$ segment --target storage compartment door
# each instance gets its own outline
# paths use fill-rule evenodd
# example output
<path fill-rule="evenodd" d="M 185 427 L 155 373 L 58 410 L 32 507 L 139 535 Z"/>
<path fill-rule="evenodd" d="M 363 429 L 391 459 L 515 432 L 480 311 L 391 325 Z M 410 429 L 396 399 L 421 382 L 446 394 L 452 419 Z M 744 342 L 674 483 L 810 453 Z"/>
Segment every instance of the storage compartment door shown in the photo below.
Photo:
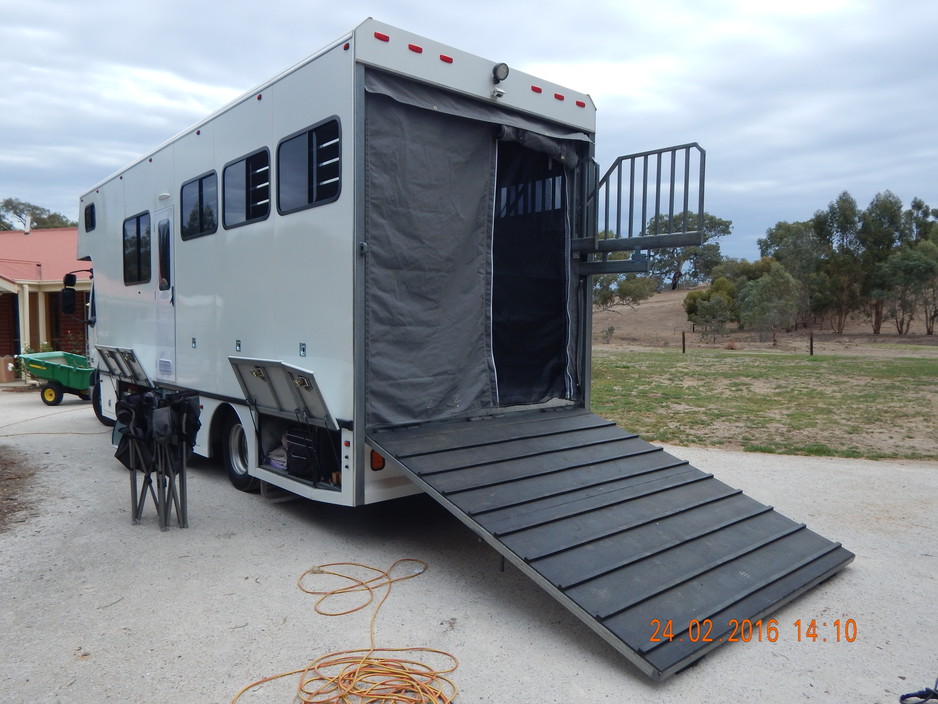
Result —
<path fill-rule="evenodd" d="M 320 391 L 313 372 L 286 364 L 278 360 L 229 357 L 229 361 L 248 403 L 260 413 L 302 422 L 338 431 L 338 425 L 330 412 Z"/>

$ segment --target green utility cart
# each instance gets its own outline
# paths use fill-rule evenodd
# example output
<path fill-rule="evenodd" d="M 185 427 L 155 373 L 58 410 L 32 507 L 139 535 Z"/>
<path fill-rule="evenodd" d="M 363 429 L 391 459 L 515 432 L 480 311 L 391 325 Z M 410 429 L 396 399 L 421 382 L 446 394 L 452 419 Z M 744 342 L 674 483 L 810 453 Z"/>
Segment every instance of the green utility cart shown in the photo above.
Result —
<path fill-rule="evenodd" d="M 61 351 L 20 354 L 19 359 L 23 360 L 24 369 L 32 376 L 45 382 L 41 387 L 41 398 L 46 405 L 55 406 L 61 402 L 65 393 L 75 394 L 85 401 L 91 399 L 91 382 L 95 370 L 91 367 L 86 357 Z"/>

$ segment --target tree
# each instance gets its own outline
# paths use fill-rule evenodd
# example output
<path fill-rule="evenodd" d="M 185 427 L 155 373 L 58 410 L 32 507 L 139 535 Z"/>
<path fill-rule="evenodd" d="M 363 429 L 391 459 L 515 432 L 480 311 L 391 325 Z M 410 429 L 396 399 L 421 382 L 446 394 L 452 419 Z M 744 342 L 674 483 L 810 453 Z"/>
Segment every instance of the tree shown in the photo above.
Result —
<path fill-rule="evenodd" d="M 938 209 L 930 208 L 924 201 L 919 198 L 913 198 L 909 209 L 903 214 L 907 221 L 907 227 L 915 241 L 927 240 L 932 229 L 938 226 Z"/>
<path fill-rule="evenodd" d="M 780 222 L 768 229 L 765 238 L 757 240 L 763 258 L 770 257 L 779 262 L 792 276 L 798 283 L 800 288 L 799 307 L 798 315 L 806 328 L 811 311 L 812 291 L 811 285 L 816 276 L 820 261 L 821 241 L 810 222 Z"/>
<path fill-rule="evenodd" d="M 857 240 L 861 248 L 860 254 L 863 277 L 860 293 L 867 308 L 874 334 L 880 334 L 884 315 L 886 299 L 890 297 L 891 284 L 884 279 L 886 269 L 882 266 L 899 245 L 909 240 L 911 233 L 904 215 L 901 200 L 888 190 L 883 193 L 878 193 L 860 217 L 860 227 L 857 233 Z"/>
<path fill-rule="evenodd" d="M 655 278 L 647 276 L 640 276 L 631 274 L 620 278 L 616 287 L 616 295 L 619 302 L 632 308 L 634 308 L 641 302 L 651 297 L 658 289 L 659 283 Z"/>
<path fill-rule="evenodd" d="M 65 216 L 33 204 L 13 198 L 8 198 L 0 202 L 0 229 L 10 230 L 15 229 L 26 229 L 27 222 L 31 222 L 31 227 L 39 229 L 45 228 L 72 227 L 76 226 L 77 222 L 70 220 Z"/>
<path fill-rule="evenodd" d="M 751 262 L 745 259 L 726 258 L 710 272 L 714 281 L 721 277 L 730 280 L 739 291 L 750 281 L 756 280 L 767 273 L 773 260 L 766 258 Z"/>
<path fill-rule="evenodd" d="M 838 333 L 843 333 L 850 314 L 862 306 L 861 294 L 862 266 L 859 258 L 850 251 L 831 253 L 822 260 L 820 270 L 824 287 L 824 296 L 813 297 L 814 312 L 821 315 L 830 314 L 832 327 Z M 823 301 L 825 306 L 818 307 Z"/>
<path fill-rule="evenodd" d="M 715 279 L 706 290 L 695 290 L 690 292 L 685 296 L 683 304 L 689 321 L 703 326 L 708 330 L 715 332 L 723 332 L 727 323 L 739 320 L 739 314 L 737 304 L 737 288 L 728 278 L 720 277 Z"/>
<path fill-rule="evenodd" d="M 799 297 L 799 286 L 793 277 L 777 262 L 773 262 L 768 272 L 760 278 L 747 284 L 739 296 L 740 321 L 746 326 L 760 331 L 762 339 L 767 339 L 769 331 L 775 344 L 778 329 L 790 327 L 794 324 L 798 309 Z"/>
<path fill-rule="evenodd" d="M 897 332 L 901 335 L 906 335 L 917 312 L 926 305 L 925 301 L 929 287 L 933 289 L 938 275 L 938 257 L 934 243 L 924 241 L 912 246 L 905 247 L 889 256 L 886 260 L 878 265 L 878 278 L 885 288 L 884 301 L 886 309 L 895 322 Z M 926 319 L 930 313 L 926 310 Z"/>
<path fill-rule="evenodd" d="M 923 255 L 931 260 L 934 264 L 935 273 L 931 279 L 925 283 L 922 295 L 922 303 L 926 334 L 931 335 L 935 334 L 935 325 L 938 320 L 938 228 L 932 228 L 933 235 L 929 239 L 918 242 L 915 247 Z"/>
<path fill-rule="evenodd" d="M 652 277 L 633 274 L 619 274 L 612 273 L 595 276 L 593 282 L 593 304 L 603 310 L 607 310 L 617 304 L 623 304 L 633 308 L 654 294 L 660 284 L 658 280 Z M 625 260 L 632 256 L 630 251 L 617 251 L 609 254 L 608 260 Z M 605 232 L 604 235 L 613 236 L 612 233 Z"/>
<path fill-rule="evenodd" d="M 848 192 L 844 190 L 836 200 L 829 203 L 827 210 L 816 211 L 811 223 L 816 234 L 831 252 L 852 252 L 858 255 L 860 247 L 857 238 L 860 225 L 860 211 L 855 200 Z"/>
<path fill-rule="evenodd" d="M 603 310 L 607 310 L 618 304 L 623 304 L 634 309 L 640 302 L 647 299 L 653 295 L 659 286 L 659 282 L 652 277 L 633 274 L 606 274 L 594 277 L 593 304 Z"/>
<path fill-rule="evenodd" d="M 719 245 L 714 239 L 731 234 L 733 225 L 732 221 L 726 220 L 704 213 L 703 218 L 703 244 L 699 246 L 687 246 L 651 251 L 649 264 L 650 272 L 668 285 L 671 290 L 676 290 L 684 279 L 698 283 L 709 277 L 712 269 L 722 261 Z M 673 220 L 666 215 L 659 215 L 649 220 L 647 227 L 648 234 L 655 234 L 681 230 L 684 222 L 693 222 L 696 218 L 696 214 L 686 212 L 674 215 Z"/>
<path fill-rule="evenodd" d="M 860 212 L 855 200 L 848 192 L 844 191 L 823 210 L 817 211 L 810 222 L 822 245 L 822 255 L 819 269 L 825 284 L 825 296 L 814 299 L 814 303 L 818 305 L 822 301 L 827 305 L 822 314 L 829 312 L 832 317 L 832 324 L 836 332 L 843 333 L 849 314 L 861 306 L 860 289 L 862 266 L 859 258 L 861 246 L 857 238 L 860 227 Z"/>

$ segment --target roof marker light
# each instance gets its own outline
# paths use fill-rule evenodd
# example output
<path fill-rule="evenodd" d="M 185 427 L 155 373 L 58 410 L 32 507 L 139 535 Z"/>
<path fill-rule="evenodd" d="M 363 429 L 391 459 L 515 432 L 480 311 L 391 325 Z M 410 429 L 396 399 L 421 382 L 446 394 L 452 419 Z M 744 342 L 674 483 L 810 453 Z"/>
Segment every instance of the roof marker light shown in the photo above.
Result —
<path fill-rule="evenodd" d="M 579 100 L 577 100 L 576 103 L 577 106 L 581 108 L 585 108 L 587 106 L 586 105 L 585 101 Z"/>
<path fill-rule="evenodd" d="M 350 43 L 348 42 L 346 42 L 343 47 L 343 51 L 344 49 L 346 51 L 350 49 Z"/>
<path fill-rule="evenodd" d="M 441 61 L 442 61 L 449 64 L 453 64 L 454 60 L 453 58 L 447 55 L 443 54 L 442 53 L 439 57 Z"/>
<path fill-rule="evenodd" d="M 408 44 L 408 49 L 415 53 L 419 54 L 423 53 L 423 48 L 417 45 L 413 44 Z"/>
<path fill-rule="evenodd" d="M 566 97 L 562 94 L 556 93 L 554 94 L 554 98 L 560 101 L 563 101 L 565 98 Z"/>
<path fill-rule="evenodd" d="M 389 42 L 391 40 L 390 39 L 389 35 L 379 32 L 375 32 L 374 34 L 375 38 L 381 41 L 385 42 Z"/>
<path fill-rule="evenodd" d="M 531 89 L 532 91 L 539 94 L 543 92 L 541 87 L 532 84 Z"/>

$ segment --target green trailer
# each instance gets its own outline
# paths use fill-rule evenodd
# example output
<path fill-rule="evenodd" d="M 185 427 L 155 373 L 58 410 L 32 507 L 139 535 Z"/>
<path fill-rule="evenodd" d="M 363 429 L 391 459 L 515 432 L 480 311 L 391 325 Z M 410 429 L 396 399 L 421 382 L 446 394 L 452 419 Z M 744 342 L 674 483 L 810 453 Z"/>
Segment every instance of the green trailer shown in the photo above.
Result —
<path fill-rule="evenodd" d="M 65 393 L 75 394 L 84 400 L 90 400 L 92 379 L 95 370 L 91 367 L 86 357 L 62 351 L 44 352 L 18 355 L 23 363 L 24 370 L 32 376 L 45 382 L 41 387 L 41 398 L 46 405 L 55 406 L 61 402 Z"/>

